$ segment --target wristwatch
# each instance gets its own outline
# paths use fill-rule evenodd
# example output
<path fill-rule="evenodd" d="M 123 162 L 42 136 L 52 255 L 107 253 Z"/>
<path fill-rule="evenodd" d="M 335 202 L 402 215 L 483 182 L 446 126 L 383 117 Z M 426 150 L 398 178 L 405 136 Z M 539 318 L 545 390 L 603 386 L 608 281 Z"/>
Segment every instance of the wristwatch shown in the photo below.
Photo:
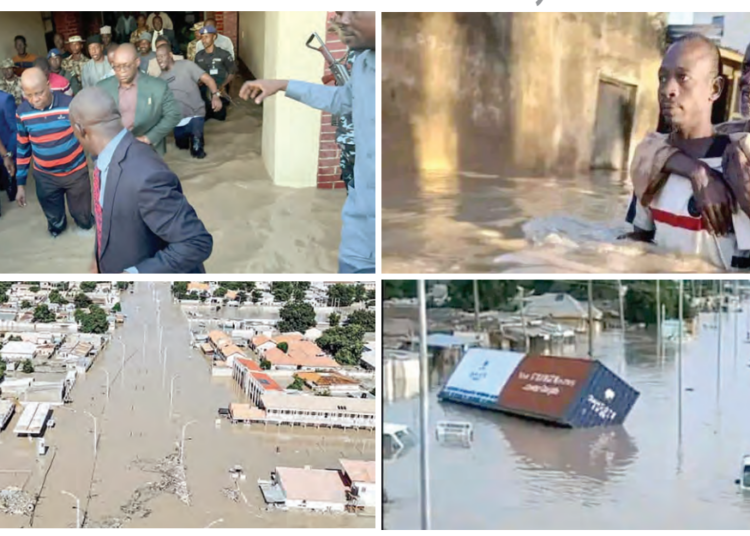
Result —
<path fill-rule="evenodd" d="M 12 152 L 9 151 L 3 155 L 3 158 L 12 158 L 13 156 Z"/>
<path fill-rule="evenodd" d="M 212 94 L 215 96 L 216 96 L 220 97 L 221 95 L 221 91 L 217 91 Z"/>

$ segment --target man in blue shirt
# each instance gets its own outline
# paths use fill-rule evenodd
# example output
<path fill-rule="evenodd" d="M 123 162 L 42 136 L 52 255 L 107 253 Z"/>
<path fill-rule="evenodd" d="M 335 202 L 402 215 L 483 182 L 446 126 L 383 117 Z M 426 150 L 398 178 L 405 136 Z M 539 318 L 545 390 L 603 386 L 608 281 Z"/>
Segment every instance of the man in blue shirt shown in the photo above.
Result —
<path fill-rule="evenodd" d="M 245 82 L 239 94 L 244 99 L 253 98 L 258 105 L 266 98 L 284 90 L 288 97 L 313 107 L 338 115 L 352 114 L 357 154 L 354 169 L 354 177 L 342 213 L 342 237 L 339 252 L 339 272 L 344 273 L 375 273 L 375 83 L 375 57 L 376 19 L 375 12 L 337 12 L 337 20 L 346 44 L 350 49 L 362 51 L 353 65 L 349 84 L 339 87 L 330 87 L 298 81 L 274 80 L 260 80 Z"/>
<path fill-rule="evenodd" d="M 15 169 L 16 145 L 16 107 L 14 97 L 6 92 L 0 91 L 0 158 L 2 161 L 0 164 L 0 188 L 5 189 L 11 202 L 15 200 L 16 192 Z"/>

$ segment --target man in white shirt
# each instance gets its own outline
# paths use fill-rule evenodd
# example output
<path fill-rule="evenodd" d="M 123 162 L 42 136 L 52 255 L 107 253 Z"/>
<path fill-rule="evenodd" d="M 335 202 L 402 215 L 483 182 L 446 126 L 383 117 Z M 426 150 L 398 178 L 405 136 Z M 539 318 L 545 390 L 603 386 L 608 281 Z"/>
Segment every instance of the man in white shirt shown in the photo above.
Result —
<path fill-rule="evenodd" d="M 170 30 L 174 30 L 173 22 L 167 13 L 163 12 L 156 13 L 154 12 L 149 15 L 147 19 L 147 27 L 151 29 L 155 29 L 153 23 L 153 19 L 158 16 L 162 18 L 164 28 Z"/>
<path fill-rule="evenodd" d="M 699 34 L 689 34 L 673 43 L 666 52 L 659 71 L 659 99 L 661 111 L 671 128 L 669 143 L 690 157 L 698 160 L 711 169 L 718 186 L 726 187 L 722 173 L 722 157 L 730 142 L 729 136 L 717 134 L 711 122 L 712 105 L 722 94 L 723 84 L 719 51 L 714 43 Z M 665 250 L 676 253 L 696 255 L 725 270 L 750 268 L 750 221 L 742 211 L 731 216 L 732 228 L 730 232 L 722 235 L 710 232 L 694 194 L 694 187 L 689 178 L 667 169 L 665 181 L 654 197 L 645 204 L 634 194 L 626 220 L 634 226 L 634 232 L 627 236 L 637 240 L 652 241 Z"/>
<path fill-rule="evenodd" d="M 235 60 L 235 55 L 234 46 L 230 38 L 217 33 L 217 36 L 213 46 L 223 49 L 230 53 L 232 60 Z M 216 21 L 212 18 L 207 18 L 203 26 L 211 26 L 216 29 Z M 205 48 L 201 40 L 199 40 L 196 45 L 196 54 Z"/>

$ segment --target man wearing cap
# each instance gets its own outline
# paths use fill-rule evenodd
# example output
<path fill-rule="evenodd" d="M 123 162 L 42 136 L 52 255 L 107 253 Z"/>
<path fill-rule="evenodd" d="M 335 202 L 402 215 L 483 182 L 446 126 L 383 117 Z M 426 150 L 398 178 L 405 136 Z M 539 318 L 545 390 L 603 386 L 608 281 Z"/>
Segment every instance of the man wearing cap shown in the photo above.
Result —
<path fill-rule="evenodd" d="M 97 86 L 105 90 L 113 98 L 119 109 L 124 127 L 132 133 L 139 141 L 149 144 L 159 153 L 163 155 L 166 151 L 166 138 L 181 120 L 180 108 L 166 82 L 158 78 L 154 78 L 139 70 L 139 57 L 134 45 L 124 44 L 118 47 L 115 53 L 113 68 L 116 76 L 101 81 Z"/>
<path fill-rule="evenodd" d="M 40 69 L 47 76 L 50 87 L 53 92 L 58 92 L 72 97 L 73 93 L 69 81 L 62 76 L 51 72 L 49 64 L 46 58 L 42 57 L 38 57 L 34 62 L 33 66 Z"/>
<path fill-rule="evenodd" d="M 203 22 L 199 22 L 194 24 L 192 30 L 194 33 L 194 39 L 188 44 L 187 49 L 186 56 L 189 61 L 195 61 L 195 57 L 197 52 L 197 44 L 201 42 L 200 39 L 200 30 L 203 28 L 204 24 Z"/>
<path fill-rule="evenodd" d="M 26 52 L 27 45 L 26 38 L 22 35 L 16 35 L 14 42 L 17 55 L 13 58 L 16 76 L 21 76 L 25 69 L 31 68 L 36 57 L 36 55 Z"/>
<path fill-rule="evenodd" d="M 163 26 L 162 18 L 159 16 L 155 16 L 152 21 L 153 26 L 152 39 L 152 50 L 156 53 L 156 41 L 161 38 L 167 39 L 170 45 L 170 47 L 173 53 L 178 53 L 179 51 L 174 31 L 168 29 Z"/>
<path fill-rule="evenodd" d="M 100 28 L 101 43 L 105 50 L 112 42 L 112 30 L 110 26 L 104 26 Z"/>
<path fill-rule="evenodd" d="M 69 57 L 64 59 L 62 63 L 62 68 L 76 78 L 82 83 L 81 76 L 84 65 L 88 62 L 88 58 L 82 53 L 83 49 L 83 40 L 80 36 L 76 35 L 70 37 L 68 41 L 71 53 Z"/>
<path fill-rule="evenodd" d="M 148 27 L 146 23 L 146 17 L 140 13 L 137 18 L 137 26 L 135 30 L 131 33 L 129 42 L 138 47 L 138 43 L 141 39 L 142 34 L 148 32 Z"/>
<path fill-rule="evenodd" d="M 145 32 L 141 34 L 140 39 L 137 44 L 140 62 L 139 69 L 144 72 L 147 72 L 149 62 L 153 59 L 155 59 L 155 54 L 152 48 L 152 36 L 150 32 Z"/>
<path fill-rule="evenodd" d="M 16 141 L 16 109 L 15 100 L 12 95 L 0 90 L 0 189 L 4 189 L 7 193 L 8 197 L 11 202 L 15 201 L 17 189 L 17 185 L 15 177 Z"/>
<path fill-rule="evenodd" d="M 147 74 L 148 74 L 157 78 L 161 76 L 162 72 L 158 58 L 158 47 L 161 45 L 165 45 L 171 50 L 171 44 L 168 39 L 164 37 L 160 37 L 155 41 L 155 45 L 154 50 L 157 57 L 151 60 L 148 65 Z M 184 60 L 185 58 L 178 54 L 171 54 L 171 55 L 175 61 Z"/>
<path fill-rule="evenodd" d="M 328 87 L 300 81 L 278 80 L 259 80 L 245 82 L 240 91 L 240 97 L 244 99 L 253 98 L 257 104 L 283 90 L 288 97 L 310 106 L 339 116 L 352 113 L 356 151 L 353 182 L 349 185 L 349 192 L 342 211 L 342 229 L 339 253 L 339 273 L 375 273 L 376 165 L 376 115 L 375 96 L 377 81 L 375 66 L 376 24 L 376 12 L 354 12 L 336 12 L 336 24 L 340 27 L 346 44 L 351 49 L 361 51 L 353 66 L 350 80 L 346 85 L 338 87 Z"/>
<path fill-rule="evenodd" d="M 104 79 L 111 70 L 111 66 L 104 53 L 104 48 L 99 35 L 94 35 L 88 38 L 88 51 L 91 58 L 84 66 L 81 77 L 81 81 L 84 88 L 96 85 L 100 80 Z"/>
<path fill-rule="evenodd" d="M 55 48 L 59 53 L 63 59 L 64 59 L 70 56 L 70 53 L 66 50 L 65 45 L 65 41 L 63 37 L 60 33 L 55 33 L 53 37 L 53 41 Z M 48 57 L 49 60 L 49 54 Z"/>
<path fill-rule="evenodd" d="M 64 77 L 69 83 L 72 94 L 75 95 L 82 89 L 80 82 L 76 77 L 62 68 L 62 63 L 64 57 L 59 49 L 53 48 L 47 55 L 50 72 Z"/>
<path fill-rule="evenodd" d="M 8 58 L 0 62 L 0 68 L 2 71 L 0 78 L 0 91 L 3 91 L 11 95 L 15 99 L 16 106 L 20 105 L 23 99 L 23 92 L 21 87 L 20 78 L 15 73 L 15 68 L 13 60 Z"/>
<path fill-rule="evenodd" d="M 32 68 L 24 72 L 22 83 L 26 99 L 17 110 L 17 176 L 18 186 L 17 201 L 20 207 L 26 207 L 26 196 L 25 187 L 33 155 L 34 170 L 33 174 L 36 186 L 37 197 L 47 219 L 49 233 L 55 238 L 67 228 L 67 220 L 65 210 L 66 197 L 70 214 L 81 229 L 90 229 L 93 225 L 91 188 L 85 154 L 81 145 L 75 138 L 68 111 L 72 98 L 59 92 L 52 92 L 46 76 L 40 69 Z"/>
<path fill-rule="evenodd" d="M 180 106 L 182 119 L 174 130 L 175 144 L 181 150 L 190 149 L 191 156 L 200 159 L 205 158 L 206 154 L 204 150 L 204 128 L 206 109 L 198 84 L 203 83 L 213 96 L 210 105 L 213 112 L 219 112 L 223 106 L 216 83 L 213 78 L 197 65 L 189 61 L 176 61 L 170 51 L 167 43 L 160 42 L 156 53 L 160 68 L 162 72 L 160 77 L 168 84 Z"/>
<path fill-rule="evenodd" d="M 203 86 L 202 94 L 206 107 L 206 120 L 213 118 L 223 122 L 226 118 L 226 109 L 229 104 L 229 100 L 221 95 L 226 92 L 235 76 L 236 70 L 235 62 L 227 51 L 215 46 L 216 36 L 216 29 L 212 26 L 205 26 L 201 31 L 201 39 L 204 49 L 197 52 L 195 63 L 212 77 L 218 87 L 218 92 L 223 104 L 222 108 L 216 112 L 213 108 L 211 102 L 214 97 L 207 86 Z"/>
<path fill-rule="evenodd" d="M 215 46 L 228 52 L 233 61 L 235 58 L 235 54 L 233 42 L 227 37 L 215 31 L 216 37 L 215 42 Z M 216 29 L 216 21 L 212 18 L 207 18 L 203 26 L 210 26 Z M 205 46 L 203 42 L 199 42 L 196 46 L 196 52 L 203 50 Z"/>

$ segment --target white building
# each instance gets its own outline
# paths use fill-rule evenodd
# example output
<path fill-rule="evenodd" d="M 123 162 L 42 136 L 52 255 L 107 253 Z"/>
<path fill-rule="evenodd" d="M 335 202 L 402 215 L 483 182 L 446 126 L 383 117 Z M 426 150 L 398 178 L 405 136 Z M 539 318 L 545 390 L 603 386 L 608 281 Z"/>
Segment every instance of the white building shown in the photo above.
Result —
<path fill-rule="evenodd" d="M 0 351 L 0 358 L 7 362 L 22 361 L 36 357 L 37 351 L 37 345 L 32 342 L 25 342 L 13 341 L 5 344 Z"/>
<path fill-rule="evenodd" d="M 374 507 L 378 505 L 378 488 L 376 480 L 376 461 L 365 461 L 340 459 L 339 462 L 343 470 L 344 476 L 344 482 L 351 490 L 351 494 L 355 499 L 355 505 L 365 507 Z"/>
<path fill-rule="evenodd" d="M 308 467 L 302 468 L 278 467 L 276 471 L 276 480 L 286 499 L 285 503 L 288 508 L 300 508 L 319 511 L 344 512 L 346 507 L 347 499 L 344 484 L 337 471 L 313 469 Z"/>
<path fill-rule="evenodd" d="M 322 397 L 301 395 L 293 395 L 269 392 L 262 396 L 261 403 L 264 410 L 263 422 L 278 425 L 282 424 L 338 427 L 345 428 L 375 429 L 376 400 L 370 399 Z"/>

